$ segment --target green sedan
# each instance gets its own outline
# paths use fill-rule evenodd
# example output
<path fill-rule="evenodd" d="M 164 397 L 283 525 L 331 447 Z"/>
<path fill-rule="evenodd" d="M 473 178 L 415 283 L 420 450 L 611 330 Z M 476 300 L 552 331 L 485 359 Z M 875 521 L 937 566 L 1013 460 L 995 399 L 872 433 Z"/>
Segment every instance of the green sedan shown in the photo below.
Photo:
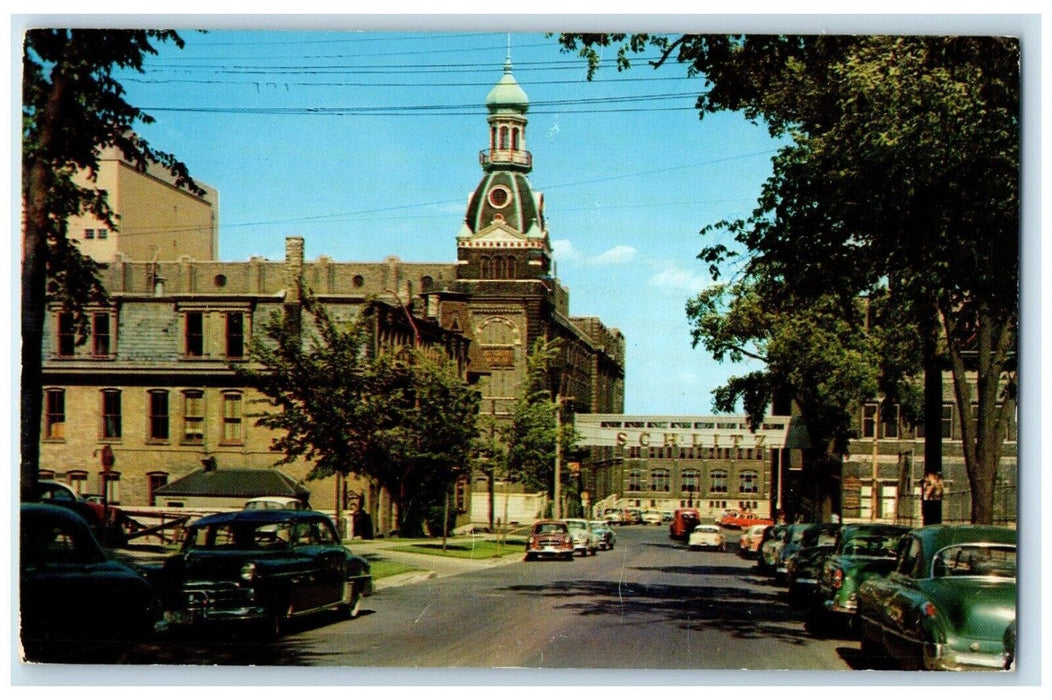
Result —
<path fill-rule="evenodd" d="M 894 569 L 887 577 L 869 579 L 859 588 L 858 605 L 862 655 L 865 661 L 879 665 L 884 659 L 906 670 L 991 670 L 1005 668 L 1005 634 L 1016 615 L 1016 531 L 1008 528 L 968 525 L 957 526 L 937 525 L 911 531 L 901 540 Z"/>

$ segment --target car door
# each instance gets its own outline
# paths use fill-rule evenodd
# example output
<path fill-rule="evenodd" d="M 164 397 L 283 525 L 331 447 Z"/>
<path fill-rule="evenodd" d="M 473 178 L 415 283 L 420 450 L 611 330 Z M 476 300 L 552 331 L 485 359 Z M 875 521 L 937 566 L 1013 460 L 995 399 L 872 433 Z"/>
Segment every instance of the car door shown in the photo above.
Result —
<path fill-rule="evenodd" d="M 340 602 L 343 597 L 343 585 L 347 575 L 346 567 L 346 550 L 341 544 L 333 526 L 327 518 L 318 518 L 311 521 L 312 545 L 318 572 L 317 584 L 318 598 L 318 605 L 328 606 Z"/>

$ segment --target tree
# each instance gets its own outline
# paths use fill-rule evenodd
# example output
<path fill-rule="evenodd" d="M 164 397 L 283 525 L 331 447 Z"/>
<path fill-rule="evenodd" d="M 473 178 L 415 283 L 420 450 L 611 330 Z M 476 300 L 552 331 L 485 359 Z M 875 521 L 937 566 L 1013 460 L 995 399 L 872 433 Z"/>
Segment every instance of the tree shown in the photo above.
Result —
<path fill-rule="evenodd" d="M 398 507 L 400 533 L 419 533 L 428 509 L 442 503 L 447 492 L 469 465 L 470 447 L 477 434 L 478 395 L 457 374 L 451 362 L 426 348 L 406 346 L 375 349 L 368 309 L 350 324 L 337 323 L 319 301 L 307 293 L 302 295 L 307 324 L 289 323 L 289 317 L 277 314 L 265 322 L 261 333 L 250 342 L 250 357 L 256 366 L 235 368 L 240 376 L 264 396 L 269 409 L 257 415 L 257 425 L 276 431 L 271 446 L 284 455 L 279 464 L 305 459 L 313 463 L 309 478 L 356 474 L 370 478 L 386 489 Z"/>
<path fill-rule="evenodd" d="M 568 454 L 576 441 L 572 429 L 565 425 L 557 432 L 558 388 L 558 376 L 554 369 L 562 348 L 559 340 L 549 340 L 542 337 L 536 340 L 528 355 L 526 373 L 515 403 L 510 424 L 502 431 L 507 450 L 509 472 L 522 482 L 527 490 L 543 491 L 553 498 L 556 494 L 555 485 L 556 439 L 559 435 L 561 454 Z M 566 471 L 560 473 L 560 485 L 566 481 Z"/>
<path fill-rule="evenodd" d="M 116 231 L 120 225 L 103 190 L 94 187 L 101 150 L 114 147 L 141 172 L 152 162 L 166 167 L 180 185 L 203 194 L 191 180 L 185 166 L 171 155 L 155 150 L 132 130 L 136 123 L 151 123 L 153 118 L 124 101 L 124 89 L 112 75 L 116 69 L 132 69 L 142 72 L 144 56 L 157 53 L 152 42 L 172 42 L 181 48 L 184 42 L 175 31 L 145 30 L 35 29 L 26 32 L 23 59 L 22 156 L 23 240 L 21 283 L 22 372 L 20 405 L 21 489 L 23 500 L 29 497 L 37 480 L 42 402 L 42 362 L 44 321 L 48 303 L 59 303 L 73 315 L 79 343 L 86 339 L 87 323 L 83 310 L 87 304 L 107 304 L 107 295 L 97 275 L 103 266 L 84 256 L 67 234 L 67 219 L 78 214 L 91 214 Z"/>
<path fill-rule="evenodd" d="M 687 64 L 689 74 L 704 76 L 707 90 L 697 100 L 700 116 L 722 110 L 740 110 L 748 119 L 764 119 L 772 135 L 785 140 L 754 212 L 747 218 L 706 228 L 732 232 L 739 249 L 709 244 L 700 255 L 717 271 L 737 259 L 746 276 L 756 268 L 770 280 L 789 286 L 800 299 L 836 294 L 844 307 L 860 296 L 887 295 L 915 336 L 925 341 L 926 371 L 935 373 L 939 347 L 946 353 L 953 377 L 971 493 L 973 522 L 989 523 L 993 514 L 993 491 L 1007 421 L 1015 408 L 1015 352 L 1018 329 L 1019 182 L 1019 41 L 1008 37 L 782 36 L 731 36 L 563 35 L 559 41 L 569 50 L 581 49 L 592 73 L 599 62 L 595 47 L 619 43 L 618 68 L 630 66 L 630 55 L 652 45 L 661 51 L 656 66 L 670 59 Z M 941 432 L 928 428 L 928 438 L 938 440 Z"/>

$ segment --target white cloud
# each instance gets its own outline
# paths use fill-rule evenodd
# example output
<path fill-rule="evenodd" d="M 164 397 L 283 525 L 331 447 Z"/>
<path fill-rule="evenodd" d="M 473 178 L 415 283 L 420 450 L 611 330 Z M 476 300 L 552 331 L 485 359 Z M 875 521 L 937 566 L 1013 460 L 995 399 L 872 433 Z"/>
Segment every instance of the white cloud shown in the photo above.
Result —
<path fill-rule="evenodd" d="M 694 295 L 706 288 L 712 283 L 707 277 L 685 270 L 673 263 L 651 276 L 649 285 L 663 290 Z"/>
<path fill-rule="evenodd" d="M 551 244 L 554 258 L 559 261 L 566 262 L 578 260 L 582 258 L 581 254 L 573 248 L 572 242 L 568 239 L 562 239 L 558 240 L 552 240 Z"/>
<path fill-rule="evenodd" d="M 589 258 L 588 263 L 595 265 L 611 265 L 624 264 L 632 261 L 636 257 L 637 249 L 631 246 L 625 245 L 618 245 L 596 256 Z"/>

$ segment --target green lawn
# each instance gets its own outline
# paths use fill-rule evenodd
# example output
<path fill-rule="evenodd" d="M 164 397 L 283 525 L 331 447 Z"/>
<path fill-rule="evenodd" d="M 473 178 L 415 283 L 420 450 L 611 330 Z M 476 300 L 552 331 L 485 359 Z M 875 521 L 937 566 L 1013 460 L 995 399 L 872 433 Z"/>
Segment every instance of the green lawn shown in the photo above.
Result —
<path fill-rule="evenodd" d="M 369 558 L 370 567 L 372 575 L 374 581 L 379 579 L 413 571 L 419 570 L 418 568 L 407 564 L 392 561 L 380 558 Z"/>
<path fill-rule="evenodd" d="M 448 540 L 444 552 L 441 541 L 430 540 L 417 542 L 393 548 L 396 551 L 471 559 L 483 559 L 511 554 L 520 553 L 524 550 L 526 540 L 515 538 L 509 538 L 502 544 L 486 539 L 467 539 L 459 538 L 454 540 Z"/>

